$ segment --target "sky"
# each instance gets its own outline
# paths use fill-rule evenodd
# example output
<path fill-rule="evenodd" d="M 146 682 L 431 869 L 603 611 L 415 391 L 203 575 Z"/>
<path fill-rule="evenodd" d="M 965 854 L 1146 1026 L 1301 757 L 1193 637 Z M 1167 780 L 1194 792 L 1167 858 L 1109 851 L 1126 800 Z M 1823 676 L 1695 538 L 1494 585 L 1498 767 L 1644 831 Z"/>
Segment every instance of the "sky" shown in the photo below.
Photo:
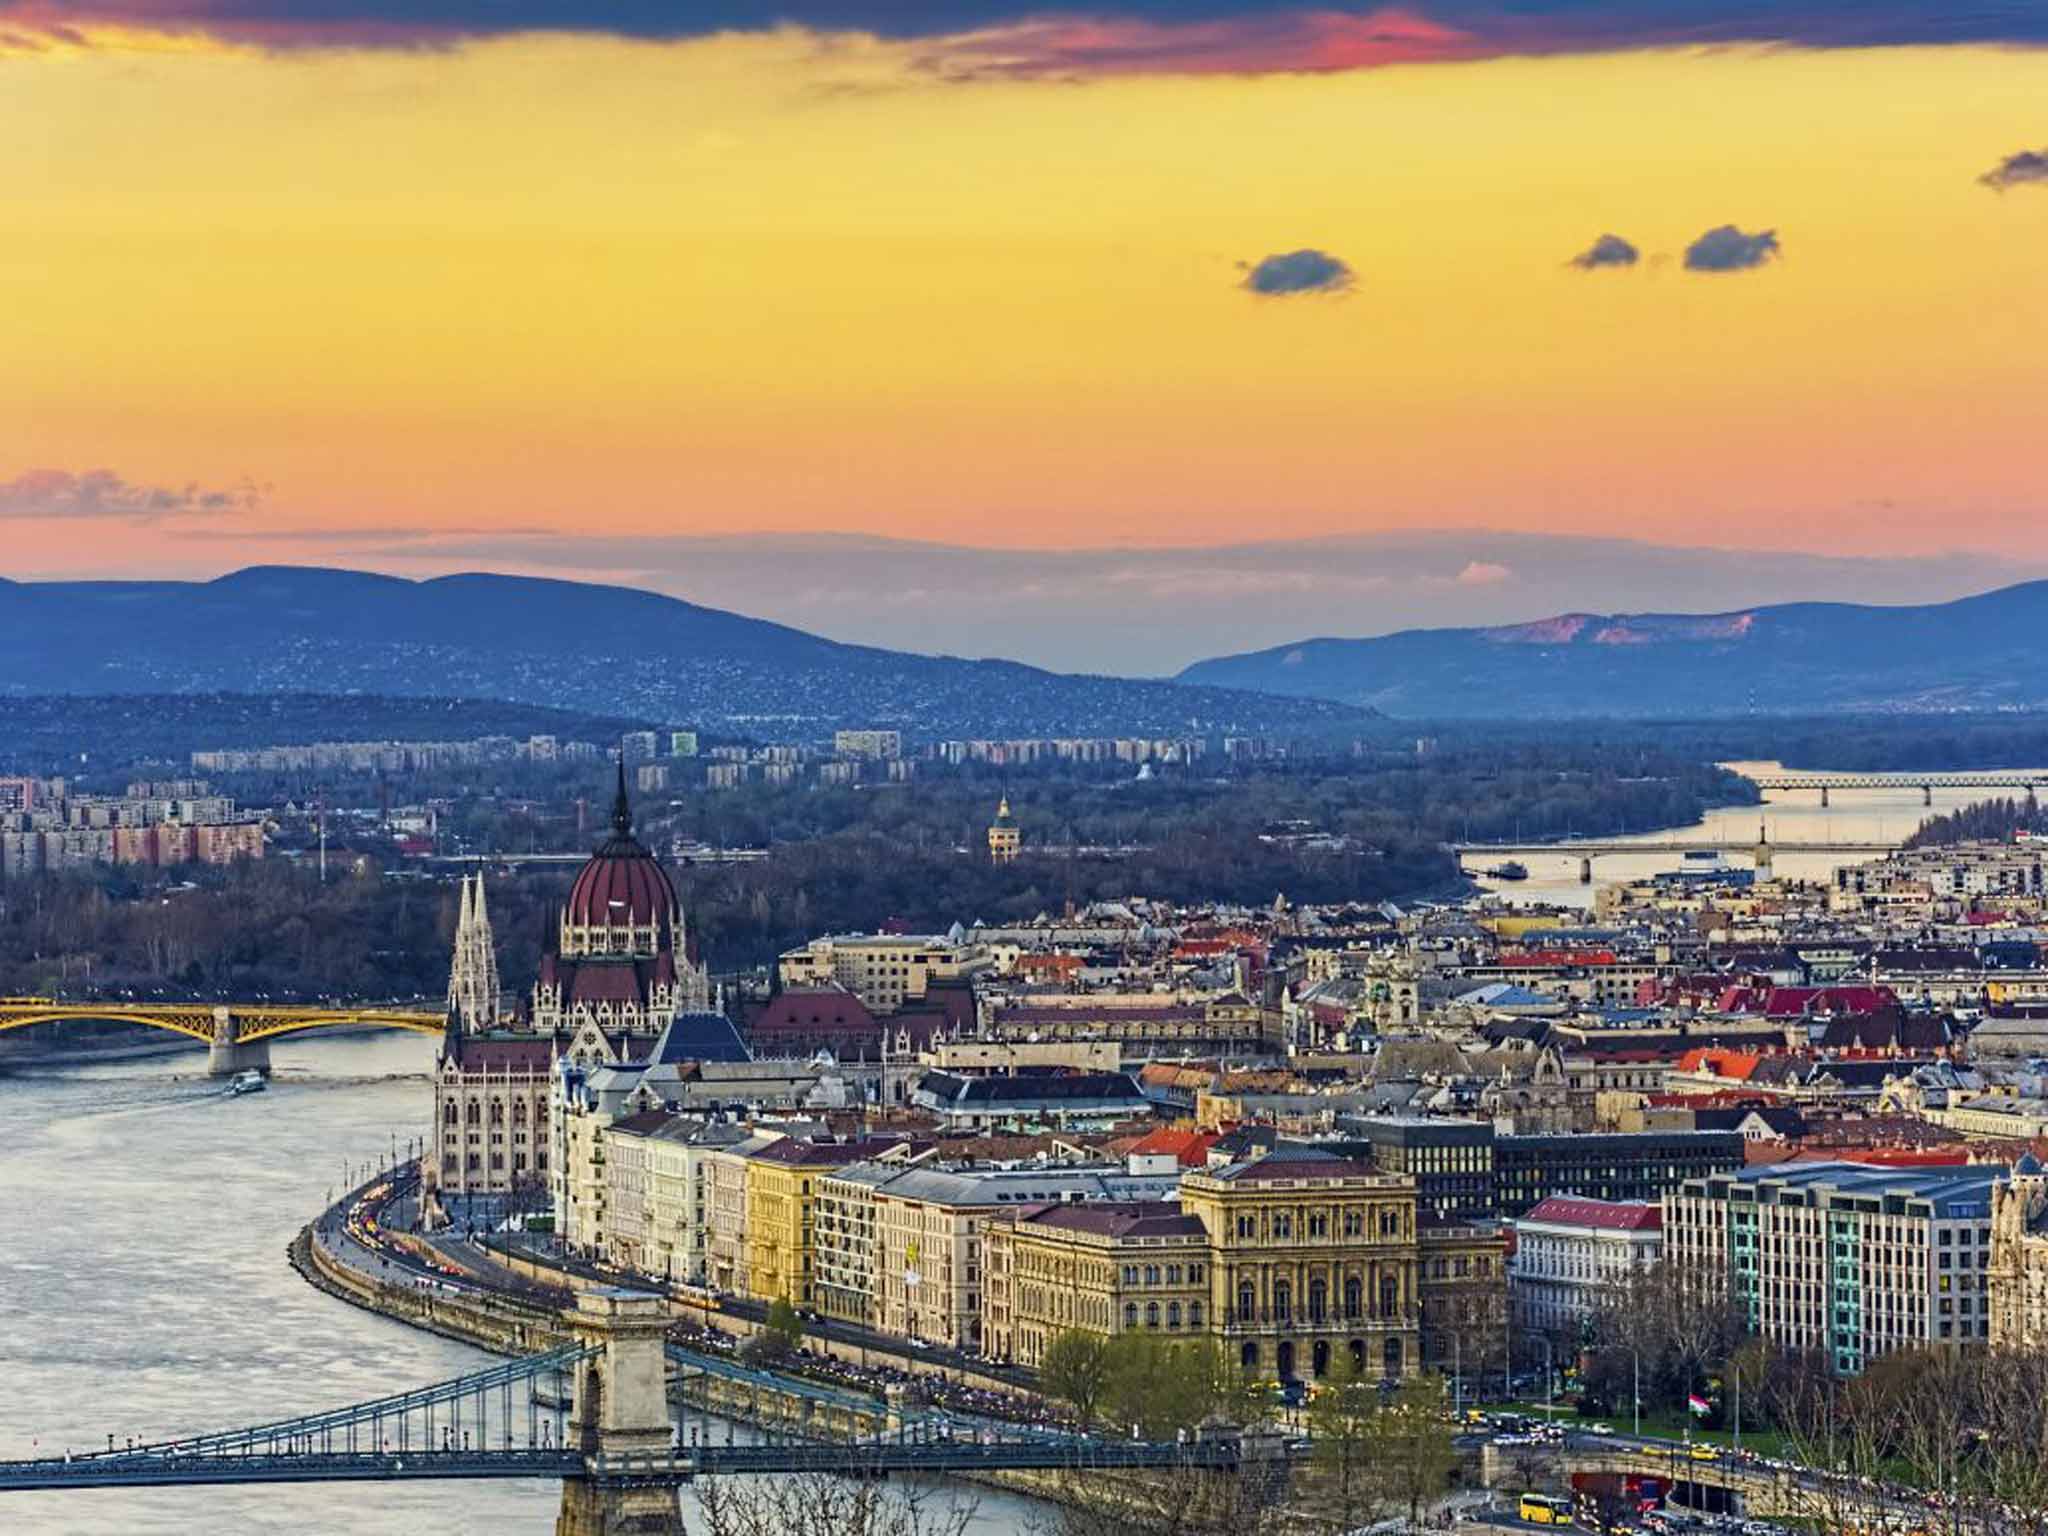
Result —
<path fill-rule="evenodd" d="M 1343 539 L 1350 603 L 1299 613 L 1305 630 L 1373 633 L 1431 602 L 1384 550 L 1456 529 L 1749 553 L 1759 591 L 1833 558 L 1830 595 L 1902 596 L 1914 557 L 1949 556 L 1933 586 L 2048 563 L 2039 469 L 2048 308 L 2048 0 L 1909 5 L 1890 0 L 1461 0 L 1350 10 L 1230 0 L 1109 0 L 1079 8 L 987 0 L 722 0 L 0 0 L 0 136 L 8 146 L 0 269 L 0 511 L 8 577 L 202 576 L 265 560 L 419 573 L 471 568 L 633 574 L 714 603 L 722 583 L 690 572 L 691 541 L 749 536 L 762 557 L 725 605 L 805 621 L 773 579 L 778 538 L 892 540 L 1010 552 L 1195 551 L 1213 591 L 1239 545 Z M 1612 565 L 1522 595 L 1559 606 L 1662 606 L 1670 583 L 1615 591 Z M 1086 559 L 1038 571 L 1046 590 L 1118 600 Z M 870 546 L 858 567 L 881 609 L 913 602 Z M 1193 639 L 1204 588 L 1144 589 Z M 1461 573 L 1514 561 L 1461 545 L 1447 587 L 1507 586 Z M 1281 625 L 1295 616 L 1271 583 L 1236 611 Z M 978 652 L 969 609 L 939 643 Z M 797 592 L 832 583 L 813 556 Z M 1212 634 L 1209 652 L 1267 640 Z"/>

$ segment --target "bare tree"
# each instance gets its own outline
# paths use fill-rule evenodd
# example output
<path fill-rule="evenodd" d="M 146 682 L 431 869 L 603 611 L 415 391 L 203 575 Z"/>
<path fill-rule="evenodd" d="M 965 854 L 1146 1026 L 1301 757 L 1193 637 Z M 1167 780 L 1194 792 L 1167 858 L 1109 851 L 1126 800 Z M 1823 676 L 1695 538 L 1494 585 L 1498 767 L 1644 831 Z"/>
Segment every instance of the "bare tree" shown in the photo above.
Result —
<path fill-rule="evenodd" d="M 695 1486 L 705 1536 L 965 1536 L 979 1503 L 956 1484 L 906 1478 L 800 1473 L 762 1477 L 732 1476 L 701 1479 Z"/>
<path fill-rule="evenodd" d="M 1283 1508 L 1256 1479 L 1225 1470 L 1184 1469 L 1175 1471 L 1116 1474 L 1076 1471 L 1062 1475 L 1054 1497 L 1057 1508 L 1040 1526 L 1035 1536 L 1277 1536 L 1283 1525 Z"/>

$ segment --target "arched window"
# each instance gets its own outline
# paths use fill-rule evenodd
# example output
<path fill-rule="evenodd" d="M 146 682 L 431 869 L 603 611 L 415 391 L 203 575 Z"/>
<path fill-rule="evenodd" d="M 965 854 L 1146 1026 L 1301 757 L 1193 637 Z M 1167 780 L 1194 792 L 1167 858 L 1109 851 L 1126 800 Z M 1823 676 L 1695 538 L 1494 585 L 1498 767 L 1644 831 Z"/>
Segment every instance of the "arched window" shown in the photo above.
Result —
<path fill-rule="evenodd" d="M 1137 1304 L 1133 1302 L 1125 1304 L 1124 1313 L 1124 1324 L 1127 1329 L 1133 1329 L 1137 1326 L 1138 1312 Z"/>
<path fill-rule="evenodd" d="M 1191 1329 L 1198 1329 L 1202 1327 L 1202 1304 L 1198 1301 L 1188 1303 L 1188 1324 Z"/>
<path fill-rule="evenodd" d="M 1158 1302 L 1147 1303 L 1146 1310 L 1146 1326 L 1151 1329 L 1158 1329 L 1160 1322 L 1160 1308 Z"/>
<path fill-rule="evenodd" d="M 1384 1318 L 1393 1318 L 1399 1312 L 1399 1282 L 1393 1275 L 1382 1277 L 1380 1284 L 1379 1315 Z"/>
<path fill-rule="evenodd" d="M 1291 1285 L 1285 1280 L 1275 1282 L 1273 1288 L 1273 1308 L 1276 1321 L 1284 1324 L 1291 1321 Z"/>
<path fill-rule="evenodd" d="M 460 1107 L 455 1101 L 449 1100 L 445 1106 L 444 1123 L 450 1126 L 454 1126 L 460 1124 Z"/>
<path fill-rule="evenodd" d="M 1359 1316 L 1362 1305 L 1362 1282 L 1355 1274 L 1344 1281 L 1344 1315 L 1348 1318 L 1355 1318 Z"/>
<path fill-rule="evenodd" d="M 489 1123 L 493 1126 L 502 1126 L 504 1119 L 504 1103 L 500 1100 L 492 1100 L 489 1107 Z"/>
<path fill-rule="evenodd" d="M 514 1100 L 512 1118 L 515 1126 L 522 1126 L 526 1123 L 527 1115 L 527 1109 L 526 1100 Z"/>
<path fill-rule="evenodd" d="M 1326 1312 L 1327 1290 L 1326 1284 L 1321 1278 L 1311 1280 L 1308 1289 L 1308 1305 L 1310 1322 L 1317 1323 L 1324 1321 Z"/>
<path fill-rule="evenodd" d="M 1251 1285 L 1249 1283 L 1239 1286 L 1237 1305 L 1237 1321 L 1244 1322 L 1254 1320 L 1256 1315 L 1256 1294 Z"/>
<path fill-rule="evenodd" d="M 471 1126 L 478 1126 L 481 1122 L 481 1105 L 475 1101 L 471 1101 L 467 1106 L 466 1123 Z"/>
<path fill-rule="evenodd" d="M 1167 1328 L 1172 1329 L 1177 1329 L 1181 1326 L 1182 1312 L 1181 1304 L 1177 1301 L 1168 1303 L 1167 1312 Z"/>

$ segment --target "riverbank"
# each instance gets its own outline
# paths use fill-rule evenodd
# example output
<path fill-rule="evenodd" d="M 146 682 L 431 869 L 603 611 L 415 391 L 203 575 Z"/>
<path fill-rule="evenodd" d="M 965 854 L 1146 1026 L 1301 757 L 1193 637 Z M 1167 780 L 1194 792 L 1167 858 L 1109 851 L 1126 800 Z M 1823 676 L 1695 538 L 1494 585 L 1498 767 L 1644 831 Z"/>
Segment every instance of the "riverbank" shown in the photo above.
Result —
<path fill-rule="evenodd" d="M 111 1040 L 101 1045 L 86 1038 L 61 1045 L 42 1045 L 31 1042 L 21 1049 L 13 1049 L 6 1043 L 0 1043 L 0 1072 L 21 1068 L 85 1065 L 204 1053 L 207 1047 L 200 1042 L 161 1031 L 151 1031 L 159 1038 L 133 1041 Z"/>

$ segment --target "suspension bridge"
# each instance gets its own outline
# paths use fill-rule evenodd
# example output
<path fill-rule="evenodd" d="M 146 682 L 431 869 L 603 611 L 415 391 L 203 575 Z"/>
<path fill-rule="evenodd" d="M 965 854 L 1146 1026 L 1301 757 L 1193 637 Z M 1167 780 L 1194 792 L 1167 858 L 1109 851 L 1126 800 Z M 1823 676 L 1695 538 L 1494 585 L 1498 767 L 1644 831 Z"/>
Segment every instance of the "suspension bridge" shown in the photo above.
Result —
<path fill-rule="evenodd" d="M 259 1003 L 66 1002 L 44 997 L 0 997 L 0 1032 L 48 1023 L 111 1022 L 146 1025 L 190 1038 L 209 1046 L 209 1073 L 226 1077 L 245 1070 L 268 1070 L 270 1040 L 304 1031 L 342 1027 L 397 1029 L 438 1035 L 445 1027 L 445 1014 L 413 1007 L 354 1004 L 299 1005 Z"/>
<path fill-rule="evenodd" d="M 700 1477 L 805 1473 L 863 1476 L 1039 1469 L 1203 1469 L 1284 1477 L 1289 1450 L 1280 1436 L 1231 1428 L 1171 1442 L 1119 1439 L 937 1410 L 919 1411 L 834 1386 L 766 1373 L 666 1342 L 671 1315 L 662 1297 L 622 1290 L 583 1292 L 563 1319 L 575 1342 L 440 1383 L 365 1402 L 239 1428 L 0 1464 L 0 1493 L 236 1484 L 550 1478 L 564 1482 L 564 1530 L 681 1532 L 676 1489 Z M 669 1405 L 670 1369 L 798 1395 L 802 1413 L 788 1431 L 741 1443 L 727 1424 L 678 1422 Z"/>

